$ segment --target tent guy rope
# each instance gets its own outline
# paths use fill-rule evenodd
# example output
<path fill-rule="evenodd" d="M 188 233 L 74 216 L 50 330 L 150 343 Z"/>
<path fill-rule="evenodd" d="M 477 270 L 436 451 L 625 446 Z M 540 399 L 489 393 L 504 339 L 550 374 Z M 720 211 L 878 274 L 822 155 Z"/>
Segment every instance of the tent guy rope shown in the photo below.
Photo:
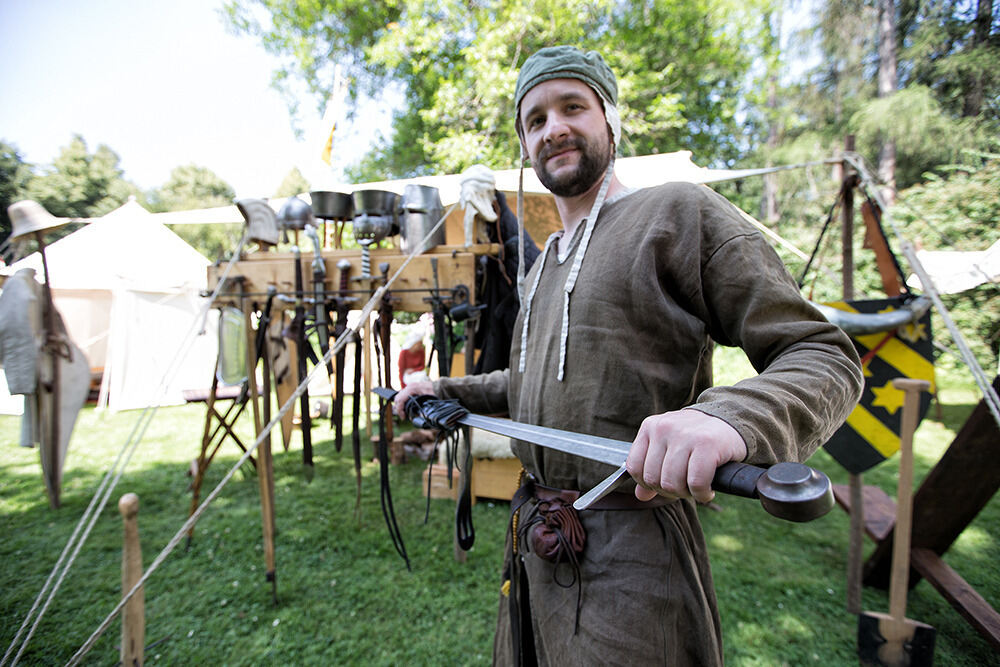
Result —
<path fill-rule="evenodd" d="M 202 316 L 195 319 L 154 392 L 154 401 L 143 410 L 116 458 L 102 479 L 89 504 L 77 524 L 61 554 L 15 636 L 0 662 L 0 667 L 7 664 L 12 652 L 30 623 L 31 627 L 10 664 L 16 665 L 37 628 L 107 503 L 157 411 L 161 400 L 174 375 L 178 372 L 181 362 L 193 343 L 194 337 L 204 332 L 204 321 L 241 252 L 247 240 L 245 234 L 225 269 L 215 289 L 204 306 Z M 48 595 L 43 605 L 41 602 L 47 591 Z M 32 622 L 36 609 L 39 613 Z"/>

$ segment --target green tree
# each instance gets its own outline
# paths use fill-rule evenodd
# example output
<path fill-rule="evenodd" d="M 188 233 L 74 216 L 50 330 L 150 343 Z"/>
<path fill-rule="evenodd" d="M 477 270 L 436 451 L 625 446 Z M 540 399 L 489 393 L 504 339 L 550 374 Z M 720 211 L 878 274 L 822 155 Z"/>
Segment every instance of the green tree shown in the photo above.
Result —
<path fill-rule="evenodd" d="M 173 168 L 167 181 L 151 195 L 151 210 L 156 212 L 186 210 L 230 205 L 235 195 L 233 188 L 208 168 L 190 164 Z"/>
<path fill-rule="evenodd" d="M 117 208 L 127 201 L 130 195 L 142 195 L 138 188 L 124 178 L 124 173 L 119 165 L 120 157 L 105 144 L 100 144 L 93 153 L 89 152 L 86 142 L 81 135 L 74 135 L 69 144 L 62 148 L 51 166 L 43 169 L 29 182 L 26 193 L 27 197 L 36 201 L 57 217 L 99 217 Z"/>
<path fill-rule="evenodd" d="M 705 162 L 728 164 L 740 156 L 746 142 L 738 113 L 742 90 L 763 26 L 761 7 L 772 4 L 763 0 L 745 3 L 734 0 L 664 0 L 628 4 L 610 0 L 502 0 L 468 3 L 451 0 L 398 0 L 381 3 L 353 0 L 291 4 L 277 0 L 232 0 L 226 4 L 227 21 L 236 32 L 258 38 L 269 52 L 282 56 L 288 64 L 274 76 L 278 87 L 288 91 L 305 84 L 320 109 L 325 103 L 334 84 L 333 67 L 339 63 L 351 79 L 351 100 L 388 90 L 398 91 L 404 101 L 380 145 L 348 174 L 357 181 L 439 172 L 457 172 L 478 161 L 494 168 L 514 167 L 518 154 L 511 104 L 518 68 L 529 54 L 546 44 L 571 43 L 600 51 L 619 74 L 626 154 L 641 154 L 689 148 Z"/>
<path fill-rule="evenodd" d="M 1000 227 L 996 224 L 1000 216 L 1000 154 L 966 151 L 960 163 L 944 166 L 939 170 L 945 176 L 929 175 L 925 182 L 900 192 L 900 201 L 906 204 L 894 208 L 894 218 L 902 227 L 906 236 L 927 250 L 982 251 L 1000 240 Z M 982 366 L 988 373 L 997 368 L 1000 351 L 1000 320 L 996 316 L 1000 309 L 1000 284 L 993 282 L 957 294 L 943 295 L 942 299 Z M 943 343 L 948 341 L 943 322 L 935 315 L 934 327 Z M 941 358 L 946 365 L 951 365 L 957 357 L 955 346 L 948 344 L 955 354 Z"/>
<path fill-rule="evenodd" d="M 1000 31 L 993 2 L 989 0 L 939 0 L 935 2 L 924 0 L 901 0 L 900 29 L 905 46 L 904 55 L 910 61 L 909 79 L 932 89 L 942 105 L 950 114 L 996 122 L 1000 119 Z"/>
<path fill-rule="evenodd" d="M 992 140 L 1000 130 L 991 113 L 1000 97 L 995 71 L 1000 71 L 997 28 L 990 2 L 907 0 L 817 0 L 784 4 L 784 12 L 812 13 L 812 20 L 792 35 L 791 43 L 782 50 L 762 48 L 763 59 L 755 66 L 755 72 L 778 72 L 778 81 L 756 79 L 745 100 L 749 142 L 741 166 L 800 163 L 834 156 L 842 149 L 845 135 L 856 136 L 856 150 L 874 166 L 883 147 L 896 144 L 895 180 L 900 190 L 921 182 L 928 172 L 942 173 L 939 167 L 961 161 L 965 149 L 995 150 Z M 749 210 L 761 210 L 764 219 L 777 219 L 780 233 L 799 237 L 807 249 L 810 242 L 794 228 L 804 223 L 821 224 L 839 185 L 819 168 L 782 173 L 766 181 L 749 181 L 719 188 Z M 968 115 L 967 91 L 979 90 L 984 90 L 978 116 Z M 819 63 L 803 73 L 789 76 L 789 65 L 795 61 Z M 877 85 L 880 68 L 885 78 L 880 96 Z M 897 67 L 891 67 L 891 47 L 896 47 Z M 898 72 L 898 84 L 892 85 L 890 75 Z M 884 29 L 895 18 L 895 31 Z M 887 168 L 882 177 L 892 180 Z M 992 69 L 975 64 L 992 63 Z"/>
<path fill-rule="evenodd" d="M 11 222 L 6 209 L 15 202 L 25 198 L 26 187 L 31 177 L 31 169 L 29 164 L 25 163 L 17 147 L 4 141 L 0 140 L 0 245 L 8 238 L 12 231 Z"/>
<path fill-rule="evenodd" d="M 831 0 L 819 3 L 816 23 L 803 34 L 822 62 L 789 92 L 789 104 L 800 110 L 804 121 L 790 139 L 813 135 L 832 153 L 845 134 L 857 134 L 857 151 L 875 163 L 882 147 L 895 143 L 897 155 L 896 180 L 900 189 L 916 184 L 927 170 L 959 160 L 963 149 L 988 149 L 1000 126 L 1000 36 L 990 0 L 898 0 L 893 4 L 882 0 Z M 881 68 L 885 77 L 898 72 L 898 87 L 887 79 L 878 95 L 879 67 L 896 47 L 898 67 Z M 895 22 L 894 39 L 886 33 L 879 34 L 880 15 L 883 25 Z"/>
<path fill-rule="evenodd" d="M 217 207 L 231 205 L 235 196 L 233 188 L 210 169 L 192 164 L 174 167 L 167 182 L 152 192 L 150 209 L 155 212 L 175 211 Z M 171 228 L 187 242 L 207 257 L 220 260 L 230 255 L 238 245 L 242 234 L 242 224 L 228 224 L 175 225 Z"/>
<path fill-rule="evenodd" d="M 276 198 L 290 197 L 310 191 L 311 187 L 309 181 L 305 178 L 297 167 L 293 167 L 285 177 L 273 196 Z"/>

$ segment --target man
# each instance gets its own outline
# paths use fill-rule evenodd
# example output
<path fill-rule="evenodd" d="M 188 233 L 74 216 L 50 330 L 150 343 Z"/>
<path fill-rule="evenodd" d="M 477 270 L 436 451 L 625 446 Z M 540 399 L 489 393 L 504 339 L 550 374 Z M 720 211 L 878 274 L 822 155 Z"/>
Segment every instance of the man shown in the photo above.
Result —
<path fill-rule="evenodd" d="M 614 154 L 620 137 L 616 79 L 599 54 L 564 46 L 543 49 L 527 59 L 520 72 L 515 95 L 516 123 L 521 146 L 543 184 L 553 192 L 564 229 L 552 236 L 528 274 L 508 370 L 409 386 L 395 398 L 397 414 L 408 396 L 424 392 L 461 400 L 472 412 L 507 413 L 516 421 L 634 441 L 627 462 L 636 490 L 616 493 L 576 516 L 568 502 L 609 475 L 610 467 L 518 441 L 511 445 L 529 476 L 511 507 L 518 510 L 504 569 L 513 586 L 502 599 L 493 656 L 496 663 L 711 665 L 722 664 L 720 624 L 706 550 L 694 503 L 712 500 L 711 481 L 716 467 L 731 460 L 762 464 L 807 458 L 841 424 L 861 394 L 859 361 L 848 338 L 804 301 L 773 250 L 725 199 L 702 186 L 675 183 L 631 192 L 613 176 Z M 713 341 L 742 347 L 760 375 L 729 387 L 711 387 Z"/>

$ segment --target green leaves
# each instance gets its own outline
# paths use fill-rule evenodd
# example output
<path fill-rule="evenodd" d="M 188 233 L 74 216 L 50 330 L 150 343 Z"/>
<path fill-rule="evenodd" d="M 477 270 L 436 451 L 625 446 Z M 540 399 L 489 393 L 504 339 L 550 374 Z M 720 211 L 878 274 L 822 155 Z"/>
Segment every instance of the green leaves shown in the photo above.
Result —
<path fill-rule="evenodd" d="M 120 158 L 112 149 L 102 144 L 91 154 L 82 136 L 74 135 L 69 144 L 63 147 L 51 166 L 35 173 L 23 190 L 23 197 L 37 201 L 56 217 L 100 217 L 127 202 L 129 196 L 142 196 L 137 186 L 125 180 L 124 173 L 119 164 Z"/>
<path fill-rule="evenodd" d="M 399 177 L 428 172 L 453 173 L 479 162 L 494 168 L 515 167 L 518 156 L 512 99 L 518 69 L 526 57 L 542 46 L 569 43 L 600 51 L 619 74 L 627 153 L 655 153 L 683 147 L 725 163 L 736 157 L 743 139 L 737 114 L 741 88 L 756 49 L 753 45 L 761 26 L 760 8 L 771 3 L 757 0 L 745 6 L 732 0 L 662 0 L 637 4 L 598 0 L 517 0 L 462 2 L 455 0 L 401 0 L 372 8 L 369 2 L 309 2 L 296 6 L 272 0 L 251 3 L 234 0 L 226 6 L 232 29 L 259 38 L 269 51 L 287 57 L 289 65 L 278 72 L 278 87 L 289 90 L 297 84 L 306 86 L 317 105 L 324 104 L 332 89 L 332 63 L 340 63 L 352 78 L 352 100 L 367 96 L 379 99 L 381 89 L 394 84 L 403 88 L 403 101 L 381 145 L 348 173 L 373 179 Z"/>
<path fill-rule="evenodd" d="M 192 164 L 177 167 L 173 169 L 167 182 L 156 191 L 152 207 L 153 211 L 171 211 L 231 205 L 235 194 L 231 186 L 209 169 Z"/>
<path fill-rule="evenodd" d="M 9 205 L 24 198 L 23 194 L 31 177 L 30 165 L 25 163 L 16 146 L 0 140 L 0 244 L 11 234 L 11 225 L 7 210 Z"/>

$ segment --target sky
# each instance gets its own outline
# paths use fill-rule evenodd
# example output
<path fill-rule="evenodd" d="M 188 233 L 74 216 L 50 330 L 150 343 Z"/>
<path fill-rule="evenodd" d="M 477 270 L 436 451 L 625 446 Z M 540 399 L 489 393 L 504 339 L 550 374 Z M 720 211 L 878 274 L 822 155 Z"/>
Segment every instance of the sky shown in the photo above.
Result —
<path fill-rule="evenodd" d="M 324 140 L 316 99 L 300 99 L 302 139 L 295 139 L 286 103 L 269 83 L 278 62 L 251 37 L 229 35 L 218 11 L 222 0 L 172 0 L 168 2 L 109 0 L 0 0 L 0 139 L 17 147 L 24 160 L 35 165 L 49 166 L 75 133 L 82 135 L 91 153 L 102 143 L 118 153 L 126 178 L 145 190 L 163 185 L 176 166 L 192 164 L 210 169 L 233 187 L 237 197 L 271 197 L 291 168 L 297 167 L 317 190 L 341 181 L 343 164 L 326 165 L 319 158 Z M 355 124 L 339 123 L 334 149 L 354 163 L 359 152 L 368 149 L 377 131 L 389 132 L 389 110 L 367 110 Z"/>

